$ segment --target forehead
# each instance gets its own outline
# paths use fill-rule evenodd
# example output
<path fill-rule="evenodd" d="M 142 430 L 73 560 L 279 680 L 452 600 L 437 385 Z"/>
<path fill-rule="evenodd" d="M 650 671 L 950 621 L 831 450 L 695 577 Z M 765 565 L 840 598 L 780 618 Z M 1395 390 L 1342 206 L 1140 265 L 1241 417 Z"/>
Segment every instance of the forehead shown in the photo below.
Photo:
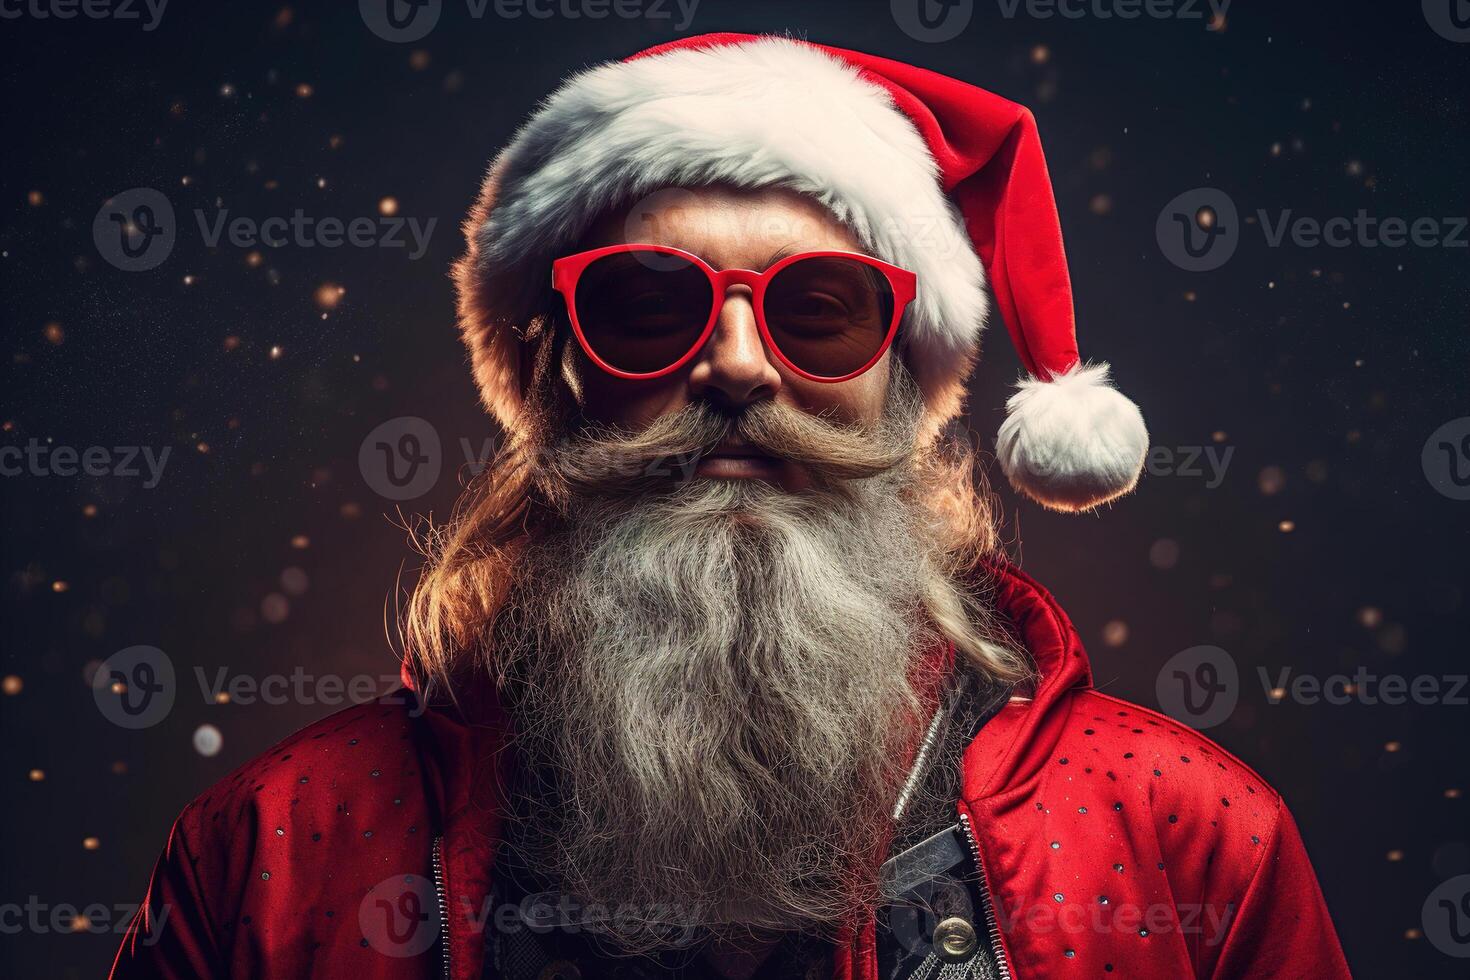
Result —
<path fill-rule="evenodd" d="M 783 188 L 752 190 L 714 186 L 699 188 L 670 188 L 656 191 L 624 207 L 606 213 L 592 226 L 582 244 L 587 248 L 629 243 L 660 244 L 696 253 L 717 268 L 737 267 L 761 269 L 782 255 L 807 250 L 864 251 L 855 236 L 824 207 L 808 197 Z"/>

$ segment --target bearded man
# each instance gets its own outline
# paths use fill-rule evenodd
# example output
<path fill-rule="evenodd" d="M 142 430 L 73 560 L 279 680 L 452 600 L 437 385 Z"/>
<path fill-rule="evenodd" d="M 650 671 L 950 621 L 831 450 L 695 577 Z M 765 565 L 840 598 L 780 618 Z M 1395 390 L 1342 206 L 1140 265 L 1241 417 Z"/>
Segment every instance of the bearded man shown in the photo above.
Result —
<path fill-rule="evenodd" d="M 1022 491 L 1056 510 L 1086 510 L 1132 489 L 1148 443 L 1139 409 L 1108 385 L 1106 365 L 1079 364 L 1059 224 L 1035 126 L 1027 110 L 974 87 L 896 62 L 785 38 L 710 34 L 574 75 L 530 120 L 489 170 L 456 272 L 461 325 L 484 402 L 512 439 L 448 524 L 424 540 L 429 560 L 406 613 L 405 693 L 347 710 L 299 733 L 205 794 L 181 815 L 113 971 L 120 977 L 819 977 L 1347 977 L 1347 969 L 1300 837 L 1277 795 L 1248 768 L 1190 729 L 1094 690 L 1080 641 L 1055 600 L 998 552 L 987 494 L 953 429 L 992 292 L 1028 372 L 996 444 L 1003 470 Z"/>

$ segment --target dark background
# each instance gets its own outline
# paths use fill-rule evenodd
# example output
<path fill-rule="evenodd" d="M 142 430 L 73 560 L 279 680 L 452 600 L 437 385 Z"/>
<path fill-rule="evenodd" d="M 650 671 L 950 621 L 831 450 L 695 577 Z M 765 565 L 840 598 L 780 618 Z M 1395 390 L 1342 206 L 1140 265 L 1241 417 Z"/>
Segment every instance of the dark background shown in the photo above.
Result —
<path fill-rule="evenodd" d="M 564 72 L 677 36 L 671 20 L 471 19 L 462 0 L 448 0 L 438 28 L 417 44 L 390 44 L 368 32 L 354 2 L 291 6 L 173 1 L 155 32 L 117 20 L 0 19 L 4 114 L 0 209 L 5 345 L 1 445 L 173 447 L 163 478 L 4 476 L 2 673 L 3 751 L 3 902 L 112 906 L 140 899 L 173 815 L 206 786 L 333 705 L 213 703 L 200 693 L 193 668 L 242 674 L 393 675 L 388 611 L 413 563 L 402 524 L 414 513 L 448 514 L 462 438 L 477 448 L 496 435 L 480 409 L 455 336 L 447 266 L 459 249 L 458 225 L 489 157 Z M 1281 789 L 1302 828 L 1350 961 L 1360 977 L 1464 976 L 1466 967 L 1422 937 L 1421 905 L 1439 882 L 1470 871 L 1466 706 L 1269 703 L 1256 670 L 1463 676 L 1470 505 L 1434 490 L 1420 451 L 1437 426 L 1469 414 L 1466 248 L 1269 247 L 1256 226 L 1223 269 L 1191 274 L 1168 264 L 1155 240 L 1155 218 L 1169 199 L 1199 185 L 1224 189 L 1242 214 L 1465 216 L 1469 47 L 1433 32 L 1418 4 L 1236 4 L 1213 30 L 1201 19 L 1006 18 L 996 0 L 976 3 L 969 27 L 947 43 L 921 43 L 898 29 L 888 4 L 702 1 L 687 32 L 785 30 L 931 67 L 1032 106 L 1046 143 L 1075 279 L 1083 354 L 1112 361 L 1120 386 L 1143 407 L 1156 447 L 1234 449 L 1222 483 L 1185 472 L 1147 476 L 1135 495 L 1094 517 L 1053 516 L 1003 490 L 1011 549 L 1068 607 L 1091 651 L 1099 687 L 1154 706 L 1160 665 L 1183 649 L 1214 643 L 1240 665 L 1239 707 L 1210 733 Z M 190 212 L 371 217 L 388 195 L 405 215 L 438 220 L 426 255 L 366 248 L 207 248 Z M 127 273 L 101 261 L 90 228 L 105 199 L 133 186 L 162 190 L 181 218 L 174 252 L 154 271 Z M 137 643 L 165 649 L 179 673 L 179 697 L 165 721 L 137 732 L 108 723 L 88 683 L 99 661 Z M 430 492 L 400 505 L 374 493 L 357 461 L 360 443 L 377 424 L 408 414 L 429 420 L 443 439 L 444 473 Z M 118 941 L 104 921 L 96 933 L 8 928 L 0 938 L 0 974 L 31 977 L 101 976 Z M 998 325 L 972 390 L 976 436 L 990 446 L 1017 363 Z M 206 722 L 223 733 L 222 751 L 201 756 L 191 737 Z M 315 295 L 325 283 L 346 289 L 328 311 Z"/>

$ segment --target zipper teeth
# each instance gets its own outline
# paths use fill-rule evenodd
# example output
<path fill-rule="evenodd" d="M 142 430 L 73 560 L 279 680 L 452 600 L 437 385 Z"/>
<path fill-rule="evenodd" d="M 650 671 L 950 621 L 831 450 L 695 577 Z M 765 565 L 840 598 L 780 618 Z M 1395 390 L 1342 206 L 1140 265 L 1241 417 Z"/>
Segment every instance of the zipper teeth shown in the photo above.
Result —
<path fill-rule="evenodd" d="M 443 836 L 435 836 L 432 853 L 432 863 L 434 884 L 438 906 L 440 935 L 442 948 L 442 975 L 445 980 L 451 977 L 450 941 L 447 897 L 443 874 L 442 855 Z"/>
<path fill-rule="evenodd" d="M 991 950 L 995 960 L 1000 980 L 1012 980 L 1012 976 L 1006 956 L 997 917 L 995 913 L 987 874 L 982 861 L 978 842 L 974 834 L 968 814 L 962 813 L 959 816 L 963 831 L 980 877 L 982 910 L 985 918 Z"/>

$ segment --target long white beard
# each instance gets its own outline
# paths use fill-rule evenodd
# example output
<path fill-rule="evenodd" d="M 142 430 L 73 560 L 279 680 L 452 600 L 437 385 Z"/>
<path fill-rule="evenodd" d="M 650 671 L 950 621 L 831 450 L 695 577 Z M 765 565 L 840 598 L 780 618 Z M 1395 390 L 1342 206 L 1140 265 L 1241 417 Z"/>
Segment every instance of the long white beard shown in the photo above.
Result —
<path fill-rule="evenodd" d="M 522 768 L 531 775 L 522 788 L 510 840 L 550 888 L 617 913 L 605 928 L 624 949 L 649 949 L 667 941 L 669 921 L 694 924 L 728 937 L 754 930 L 831 929 L 873 902 L 878 854 L 920 720 L 928 652 L 941 640 L 920 612 L 923 583 L 934 573 L 924 522 L 907 498 L 908 468 L 899 466 L 837 486 L 793 495 L 761 482 L 692 480 L 655 494 L 575 494 L 565 503 L 563 521 L 528 548 L 492 641 L 508 684 Z"/>

